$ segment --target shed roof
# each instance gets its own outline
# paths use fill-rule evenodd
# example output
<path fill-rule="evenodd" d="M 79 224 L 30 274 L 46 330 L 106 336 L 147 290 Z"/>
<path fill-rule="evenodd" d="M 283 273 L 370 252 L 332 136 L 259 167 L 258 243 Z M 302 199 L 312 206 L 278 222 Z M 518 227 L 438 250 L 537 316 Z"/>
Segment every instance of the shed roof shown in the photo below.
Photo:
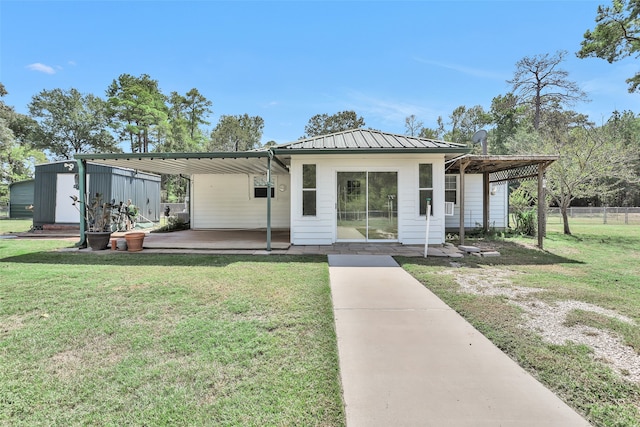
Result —
<path fill-rule="evenodd" d="M 371 152 L 431 152 L 466 153 L 470 151 L 464 144 L 460 144 L 431 139 L 383 132 L 375 130 L 355 129 L 346 131 L 303 139 L 294 142 L 278 145 L 272 148 L 276 154 L 293 153 L 299 154 L 304 153 L 331 152 L 360 152 L 364 151 Z"/>

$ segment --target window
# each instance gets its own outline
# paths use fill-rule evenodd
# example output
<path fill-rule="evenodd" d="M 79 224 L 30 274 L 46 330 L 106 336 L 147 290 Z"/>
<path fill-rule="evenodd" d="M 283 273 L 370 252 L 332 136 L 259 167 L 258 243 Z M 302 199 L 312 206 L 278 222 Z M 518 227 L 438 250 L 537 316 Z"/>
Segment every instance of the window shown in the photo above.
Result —
<path fill-rule="evenodd" d="M 303 181 L 302 190 L 302 216 L 316 216 L 316 164 L 302 164 L 302 177 Z"/>
<path fill-rule="evenodd" d="M 254 198 L 267 198 L 267 181 L 266 176 L 262 175 L 257 175 L 259 176 L 254 176 L 254 182 L 253 180 L 254 188 Z M 274 198 L 275 194 L 275 181 L 272 175 L 271 190 L 271 198 Z"/>
<path fill-rule="evenodd" d="M 427 200 L 428 198 L 432 204 L 433 202 L 433 171 L 432 164 L 419 164 L 419 215 L 426 215 L 427 207 Z M 430 214 L 433 216 L 433 207 Z"/>
<path fill-rule="evenodd" d="M 445 202 L 451 202 L 457 204 L 457 175 L 445 175 Z"/>

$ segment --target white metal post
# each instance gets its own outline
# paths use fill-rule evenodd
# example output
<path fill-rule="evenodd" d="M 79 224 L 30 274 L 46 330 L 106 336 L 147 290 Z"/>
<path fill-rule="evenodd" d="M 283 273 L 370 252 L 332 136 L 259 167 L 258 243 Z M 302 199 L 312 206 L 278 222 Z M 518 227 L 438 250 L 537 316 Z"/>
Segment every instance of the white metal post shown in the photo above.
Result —
<path fill-rule="evenodd" d="M 426 202 L 427 206 L 426 207 L 426 230 L 425 243 L 424 254 L 424 258 L 427 258 L 428 248 L 429 235 L 430 227 L 431 205 L 431 199 L 427 197 Z"/>

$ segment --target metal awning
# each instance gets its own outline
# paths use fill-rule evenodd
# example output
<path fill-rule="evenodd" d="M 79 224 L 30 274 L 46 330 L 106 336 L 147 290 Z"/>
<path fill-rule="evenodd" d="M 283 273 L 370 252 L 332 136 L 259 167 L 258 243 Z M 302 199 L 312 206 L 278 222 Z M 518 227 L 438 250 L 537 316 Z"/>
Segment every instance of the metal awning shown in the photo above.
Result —
<path fill-rule="evenodd" d="M 160 174 L 182 175 L 201 174 L 245 174 L 266 175 L 268 168 L 268 160 L 271 156 L 271 173 L 280 175 L 289 173 L 287 167 L 269 151 L 252 151 L 248 152 L 222 152 L 200 153 L 138 153 L 76 154 L 74 158 L 87 162 Z"/>

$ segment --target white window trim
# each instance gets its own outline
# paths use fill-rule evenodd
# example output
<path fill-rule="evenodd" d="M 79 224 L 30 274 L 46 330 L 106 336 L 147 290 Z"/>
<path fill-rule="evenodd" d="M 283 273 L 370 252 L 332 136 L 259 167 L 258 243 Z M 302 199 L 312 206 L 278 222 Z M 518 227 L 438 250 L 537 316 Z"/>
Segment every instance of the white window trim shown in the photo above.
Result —
<path fill-rule="evenodd" d="M 255 197 L 255 188 L 266 188 L 266 184 L 262 185 L 256 186 L 256 180 L 257 178 L 262 180 L 266 183 L 265 179 L 265 175 L 257 175 L 255 174 L 250 176 L 250 199 L 265 199 L 268 197 Z M 274 193 L 272 200 L 276 200 L 278 197 L 277 175 L 271 174 L 271 180 L 272 184 L 271 187 Z"/>
<path fill-rule="evenodd" d="M 417 168 L 418 192 L 418 201 L 417 206 L 418 216 L 421 218 L 426 216 L 426 211 L 424 216 L 420 210 L 421 199 L 420 201 L 420 192 L 424 190 L 430 190 L 432 194 L 431 207 L 432 205 L 431 215 L 433 218 L 434 214 L 433 209 L 435 193 L 433 185 L 434 179 L 433 173 L 434 171 L 434 167 L 433 163 L 419 162 Z M 420 187 L 420 165 L 425 164 L 431 165 L 432 173 L 432 178 L 431 187 Z"/>
<path fill-rule="evenodd" d="M 299 217 L 304 220 L 316 220 L 318 217 L 318 209 L 319 211 L 318 202 L 318 163 L 302 163 L 300 167 L 300 176 L 301 182 L 300 186 L 302 191 L 300 192 L 301 197 L 298 209 L 299 213 Z M 314 215 L 304 215 L 303 208 L 304 192 L 315 191 L 316 195 L 316 211 Z M 304 180 L 303 171 L 305 165 L 315 165 L 315 175 L 316 186 L 312 188 L 304 187 Z"/>
<path fill-rule="evenodd" d="M 459 175 L 455 174 L 445 174 L 444 183 L 444 187 L 445 199 L 446 201 L 446 195 L 447 191 L 453 191 L 451 190 L 447 190 L 446 185 L 446 183 L 447 177 L 451 177 L 451 176 L 455 177 L 456 189 L 455 188 L 456 195 L 454 203 L 454 207 L 459 205 L 459 195 L 460 193 L 459 188 L 459 184 L 460 180 L 459 179 Z"/>

